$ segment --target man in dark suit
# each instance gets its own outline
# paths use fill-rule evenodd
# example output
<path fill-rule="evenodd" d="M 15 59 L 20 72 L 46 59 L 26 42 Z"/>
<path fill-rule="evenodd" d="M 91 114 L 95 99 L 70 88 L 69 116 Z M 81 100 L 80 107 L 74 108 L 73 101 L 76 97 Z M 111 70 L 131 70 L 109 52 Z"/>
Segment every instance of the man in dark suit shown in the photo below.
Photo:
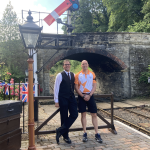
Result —
<path fill-rule="evenodd" d="M 59 139 L 61 135 L 62 135 L 65 142 L 69 144 L 71 143 L 71 141 L 68 135 L 69 129 L 74 122 L 78 116 L 77 106 L 77 102 L 74 95 L 74 75 L 70 70 L 71 65 L 69 60 L 64 60 L 63 65 L 64 71 L 58 74 L 57 74 L 55 82 L 54 91 L 54 95 L 55 107 L 60 107 L 61 125 L 61 127 L 57 128 L 56 131 L 56 141 L 59 145 Z M 70 114 L 68 118 L 68 109 Z"/>

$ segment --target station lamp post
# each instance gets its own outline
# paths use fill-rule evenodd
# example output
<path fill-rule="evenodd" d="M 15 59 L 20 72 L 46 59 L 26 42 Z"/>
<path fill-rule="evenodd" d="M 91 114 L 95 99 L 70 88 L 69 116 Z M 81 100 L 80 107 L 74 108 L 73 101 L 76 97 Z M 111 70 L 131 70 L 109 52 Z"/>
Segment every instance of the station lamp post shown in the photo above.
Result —
<path fill-rule="evenodd" d="M 29 9 L 27 20 L 23 25 L 19 25 L 19 28 L 24 45 L 25 48 L 29 50 L 28 51 L 29 57 L 27 61 L 28 63 L 28 95 L 29 100 L 28 107 L 28 121 L 29 145 L 28 150 L 36 150 L 35 143 L 35 139 L 34 122 L 34 108 L 33 91 L 33 51 L 36 47 L 37 43 L 41 33 L 42 27 L 40 27 L 33 22 L 33 17 L 31 16 L 31 12 Z"/>

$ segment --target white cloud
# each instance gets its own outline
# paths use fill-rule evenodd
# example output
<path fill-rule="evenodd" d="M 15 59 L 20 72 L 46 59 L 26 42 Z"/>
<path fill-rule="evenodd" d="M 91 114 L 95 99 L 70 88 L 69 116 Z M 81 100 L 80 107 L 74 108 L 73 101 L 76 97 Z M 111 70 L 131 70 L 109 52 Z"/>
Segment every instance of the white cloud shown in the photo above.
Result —
<path fill-rule="evenodd" d="M 35 2 L 38 0 L 23 0 L 25 1 L 19 0 L 11 0 L 11 3 L 14 9 L 13 9 L 17 14 L 18 18 L 22 21 L 22 10 L 27 10 L 28 12 L 29 8 L 31 11 L 46 12 L 49 13 L 54 10 L 48 10 L 45 6 L 44 8 L 41 4 L 35 5 Z M 44 21 L 44 20 L 42 21 L 43 27 L 43 32 L 46 33 L 55 33 L 56 35 L 57 31 L 57 23 L 55 22 L 50 26 L 47 25 Z M 3 0 L 3 2 L 1 2 L 0 9 L 0 18 L 1 20 L 4 11 L 6 7 L 9 2 L 9 0 Z M 39 21 L 39 13 L 33 13 L 32 15 L 34 19 L 34 21 Z M 41 13 L 40 15 L 41 20 L 42 19 L 43 19 L 49 14 Z M 28 16 L 27 12 L 25 12 L 23 14 L 24 16 L 23 17 L 25 21 L 27 16 Z M 61 26 L 63 25 L 59 25 L 59 34 L 61 34 L 64 32 L 61 30 Z"/>

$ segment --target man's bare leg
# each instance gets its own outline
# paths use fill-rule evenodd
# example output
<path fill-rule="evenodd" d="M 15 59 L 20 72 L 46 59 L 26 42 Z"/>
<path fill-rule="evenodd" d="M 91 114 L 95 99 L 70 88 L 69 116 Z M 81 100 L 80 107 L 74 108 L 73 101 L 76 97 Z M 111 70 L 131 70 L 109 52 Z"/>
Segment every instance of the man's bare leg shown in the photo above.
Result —
<path fill-rule="evenodd" d="M 84 113 L 81 113 L 81 121 L 84 133 L 86 133 L 86 126 L 87 122 L 86 117 L 86 112 L 82 112 Z"/>
<path fill-rule="evenodd" d="M 95 113 L 91 113 L 92 118 L 92 122 L 95 130 L 95 134 L 99 133 L 98 132 L 98 127 L 97 114 Z"/>

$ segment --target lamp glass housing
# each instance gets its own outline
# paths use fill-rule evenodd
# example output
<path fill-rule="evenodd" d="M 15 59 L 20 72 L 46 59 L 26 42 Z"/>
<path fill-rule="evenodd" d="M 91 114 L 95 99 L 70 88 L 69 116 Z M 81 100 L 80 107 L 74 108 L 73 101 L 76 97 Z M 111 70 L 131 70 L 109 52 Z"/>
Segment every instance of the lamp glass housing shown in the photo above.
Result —
<path fill-rule="evenodd" d="M 31 48 L 35 48 L 39 35 L 39 34 L 25 33 L 23 33 L 23 35 L 24 41 L 26 46 L 24 47 Z"/>
<path fill-rule="evenodd" d="M 25 70 L 25 75 L 28 76 L 28 69 Z"/>
<path fill-rule="evenodd" d="M 43 27 L 39 27 L 39 26 L 34 23 L 36 22 L 33 22 L 33 17 L 31 15 L 31 11 L 28 12 L 29 16 L 28 15 L 27 20 L 23 25 L 19 25 L 19 28 L 21 35 L 25 48 L 29 49 L 33 49 L 35 48 L 39 38 L 41 34 L 41 31 Z"/>

